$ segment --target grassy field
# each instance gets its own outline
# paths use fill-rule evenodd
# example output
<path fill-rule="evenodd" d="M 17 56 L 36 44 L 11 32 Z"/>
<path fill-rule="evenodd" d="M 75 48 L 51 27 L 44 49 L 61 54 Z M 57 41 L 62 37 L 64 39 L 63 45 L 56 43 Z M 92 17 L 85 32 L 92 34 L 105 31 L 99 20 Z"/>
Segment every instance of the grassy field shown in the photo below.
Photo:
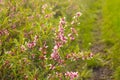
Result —
<path fill-rule="evenodd" d="M 118 56 L 120 55 L 119 52 L 120 52 L 119 45 L 120 45 L 119 40 L 120 34 L 119 36 L 120 30 L 119 28 L 120 24 L 120 11 L 119 6 L 120 2 L 119 0 L 111 1 L 108 0 L 104 1 L 96 0 L 98 1 L 92 0 L 90 2 L 88 1 L 84 3 L 86 4 L 87 2 L 87 6 L 89 6 L 86 11 L 87 15 L 84 15 L 85 17 L 87 16 L 87 18 L 80 20 L 83 20 L 81 27 L 83 31 L 83 33 L 81 34 L 82 38 L 82 40 L 81 38 L 83 44 L 82 47 L 84 46 L 83 50 L 84 49 L 91 50 L 94 52 L 97 52 L 101 54 L 105 62 L 105 65 L 103 66 L 109 66 L 109 69 L 111 70 L 106 70 L 107 72 L 108 73 L 104 72 L 105 70 L 105 68 L 103 72 L 100 68 L 100 70 L 104 73 L 100 73 L 104 76 L 103 78 L 100 76 L 99 71 L 97 76 L 99 76 L 101 77 L 96 77 L 100 80 L 118 80 L 120 79 L 119 75 L 120 77 L 120 63 L 119 65 L 120 58 Z M 85 29 L 85 34 L 84 32 Z M 91 43 L 90 45 L 88 44 Z M 81 33 L 81 31 L 79 32 Z M 112 76 L 110 76 L 111 74 Z M 111 79 L 109 78 L 111 77 Z"/>
<path fill-rule="evenodd" d="M 109 0 L 55 0 L 0 0 L 0 80 L 120 80 L 120 22 L 120 1 L 118 0 L 111 1 Z"/>

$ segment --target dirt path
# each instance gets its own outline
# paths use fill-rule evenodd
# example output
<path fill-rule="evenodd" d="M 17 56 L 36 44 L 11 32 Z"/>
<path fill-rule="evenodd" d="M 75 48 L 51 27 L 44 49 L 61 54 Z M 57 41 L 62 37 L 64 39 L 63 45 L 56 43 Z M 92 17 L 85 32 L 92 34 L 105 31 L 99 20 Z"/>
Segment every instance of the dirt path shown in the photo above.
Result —
<path fill-rule="evenodd" d="M 102 13 L 100 11 L 96 13 L 97 15 L 96 21 L 95 21 L 93 30 L 92 34 L 93 33 L 94 40 L 93 41 L 93 45 L 91 47 L 91 51 L 95 54 L 101 52 L 103 52 L 104 46 L 104 45 L 101 41 L 101 34 L 102 36 L 101 29 L 102 15 Z"/>
<path fill-rule="evenodd" d="M 98 11 L 96 13 L 97 17 L 96 20 L 94 24 L 93 33 L 92 31 L 94 39 L 93 42 L 93 44 L 90 49 L 91 49 L 91 51 L 95 54 L 99 53 L 103 55 L 106 54 L 105 49 L 108 48 L 105 42 L 102 41 L 102 32 L 101 28 L 103 27 L 102 24 L 102 18 L 103 20 L 102 13 L 102 6 L 99 6 Z M 111 76 L 112 74 L 112 69 L 111 71 L 108 65 L 106 65 L 102 67 L 93 68 L 93 75 L 91 79 L 89 80 L 112 80 Z M 101 2 L 100 4 L 102 4 Z"/>

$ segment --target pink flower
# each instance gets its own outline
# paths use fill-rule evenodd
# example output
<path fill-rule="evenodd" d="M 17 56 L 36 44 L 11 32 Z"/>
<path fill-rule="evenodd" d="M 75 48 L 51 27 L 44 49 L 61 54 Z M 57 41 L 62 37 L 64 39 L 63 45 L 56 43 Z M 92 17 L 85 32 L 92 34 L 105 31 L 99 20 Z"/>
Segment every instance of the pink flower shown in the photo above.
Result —
<path fill-rule="evenodd" d="M 21 51 L 25 51 L 26 49 L 24 45 L 21 45 L 20 49 L 21 47 Z"/>
<path fill-rule="evenodd" d="M 53 15 L 50 14 L 47 14 L 46 13 L 45 18 L 49 18 Z"/>
<path fill-rule="evenodd" d="M 46 43 L 45 41 L 43 46 L 46 50 L 48 47 L 46 44 Z"/>
<path fill-rule="evenodd" d="M 38 39 L 38 36 L 36 35 L 35 34 L 34 39 L 32 42 L 30 42 L 27 44 L 28 48 L 32 48 L 36 46 L 36 43 Z"/>
<path fill-rule="evenodd" d="M 42 9 L 46 9 L 48 5 L 47 4 L 43 4 L 45 5 L 42 5 Z"/>
<path fill-rule="evenodd" d="M 63 64 L 64 62 L 64 60 L 59 59 L 58 62 L 59 64 Z"/>
<path fill-rule="evenodd" d="M 93 58 L 93 53 L 90 53 L 89 56 L 91 58 Z"/>
<path fill-rule="evenodd" d="M 59 60 L 60 58 L 59 54 L 57 50 L 53 50 L 53 53 L 51 54 L 51 58 L 55 60 Z"/>
<path fill-rule="evenodd" d="M 46 43 L 45 41 L 43 47 L 41 47 L 40 46 L 39 51 L 41 51 L 44 55 L 48 53 L 47 52 L 48 45 L 47 47 Z"/>
<path fill-rule="evenodd" d="M 66 21 L 65 23 L 65 17 L 60 19 L 60 23 L 61 27 L 63 25 L 65 25 Z"/>
<path fill-rule="evenodd" d="M 10 27 L 13 29 L 17 28 L 16 27 L 16 24 L 14 24 Z"/>
<path fill-rule="evenodd" d="M 72 33 L 73 33 L 77 35 L 78 35 L 76 29 L 72 27 L 71 29 Z"/>
<path fill-rule="evenodd" d="M 67 42 L 67 38 L 68 37 L 64 36 L 64 30 L 63 26 L 59 26 L 59 32 L 57 36 L 57 37 L 61 42 L 66 43 Z"/>
<path fill-rule="evenodd" d="M 54 48 L 54 50 L 57 50 L 58 49 L 58 45 L 55 45 Z"/>
<path fill-rule="evenodd" d="M 35 42 L 36 43 L 39 37 L 36 35 L 35 34 L 33 42 Z"/>
<path fill-rule="evenodd" d="M 76 15 L 76 17 L 78 17 L 82 15 L 82 13 L 81 12 L 77 12 Z"/>
<path fill-rule="evenodd" d="M 28 79 L 28 75 L 25 75 L 24 80 L 27 80 Z"/>
<path fill-rule="evenodd" d="M 34 42 L 30 42 L 27 44 L 28 48 L 32 48 L 36 46 L 36 43 Z"/>
<path fill-rule="evenodd" d="M 4 1 L 0 0 L 0 4 L 1 3 Z"/>
<path fill-rule="evenodd" d="M 42 51 L 42 48 L 40 46 L 39 51 Z"/>
<path fill-rule="evenodd" d="M 69 35 L 68 33 L 68 37 L 71 39 L 69 40 L 74 40 L 75 39 L 73 35 L 70 33 Z"/>
<path fill-rule="evenodd" d="M 63 34 L 64 32 L 64 28 L 61 26 L 59 26 L 59 31 L 58 29 L 59 33 L 59 34 Z"/>
<path fill-rule="evenodd" d="M 9 35 L 9 31 L 6 29 L 4 30 L 3 31 L 5 35 Z"/>
<path fill-rule="evenodd" d="M 47 4 L 43 4 L 45 5 L 42 5 L 42 13 L 45 13 L 45 9 L 46 9 L 48 5 Z"/>
<path fill-rule="evenodd" d="M 51 64 L 49 65 L 51 70 L 54 70 L 55 68 L 55 66 Z"/>
<path fill-rule="evenodd" d="M 71 24 L 73 25 L 75 22 L 76 21 L 72 21 Z"/>
<path fill-rule="evenodd" d="M 63 46 L 63 42 L 59 41 L 55 41 L 55 45 L 54 48 L 56 45 L 56 48 L 59 48 Z"/>
<path fill-rule="evenodd" d="M 66 72 L 65 75 L 66 76 L 70 78 L 70 80 L 73 80 L 78 77 L 78 72 Z"/>
<path fill-rule="evenodd" d="M 82 56 L 82 60 L 86 60 L 88 58 L 86 56 Z"/>

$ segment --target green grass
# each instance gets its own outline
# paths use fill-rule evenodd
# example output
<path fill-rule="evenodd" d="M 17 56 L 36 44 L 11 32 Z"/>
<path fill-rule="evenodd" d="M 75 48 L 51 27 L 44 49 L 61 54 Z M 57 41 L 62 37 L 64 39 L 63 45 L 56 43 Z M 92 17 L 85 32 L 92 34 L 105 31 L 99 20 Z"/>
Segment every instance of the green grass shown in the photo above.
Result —
<path fill-rule="evenodd" d="M 119 50 L 120 41 L 119 43 L 120 38 L 120 34 L 119 36 L 120 32 L 120 8 L 119 10 L 120 6 L 119 8 L 120 1 L 118 0 L 112 1 L 106 0 L 103 5 L 103 26 L 102 30 L 103 34 L 103 39 L 112 43 L 113 45 L 110 49 L 106 50 L 108 51 L 108 56 L 110 59 L 111 60 L 110 63 L 111 66 L 115 72 L 114 76 L 115 78 L 115 80 L 119 80 L 120 78 L 118 75 L 120 75 L 119 71 L 120 61 L 120 57 L 119 59 L 120 55 L 120 48 Z"/>

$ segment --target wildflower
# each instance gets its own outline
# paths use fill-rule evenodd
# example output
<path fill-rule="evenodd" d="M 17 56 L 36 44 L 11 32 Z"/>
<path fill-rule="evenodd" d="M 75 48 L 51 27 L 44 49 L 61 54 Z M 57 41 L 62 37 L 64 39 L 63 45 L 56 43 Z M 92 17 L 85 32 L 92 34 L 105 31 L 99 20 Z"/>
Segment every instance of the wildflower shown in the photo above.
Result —
<path fill-rule="evenodd" d="M 58 49 L 58 45 L 55 45 L 54 48 L 54 50 L 57 50 Z"/>
<path fill-rule="evenodd" d="M 72 27 L 71 29 L 72 33 L 78 35 L 78 34 L 75 28 Z"/>
<path fill-rule="evenodd" d="M 1 0 L 0 0 L 1 3 L 3 1 Z"/>
<path fill-rule="evenodd" d="M 46 43 L 45 41 L 43 46 L 46 50 L 48 47 L 46 44 Z"/>
<path fill-rule="evenodd" d="M 39 56 L 39 59 L 44 60 L 48 59 L 46 57 L 46 55 L 42 55 L 44 56 Z"/>
<path fill-rule="evenodd" d="M 45 9 L 46 9 L 48 5 L 47 4 L 43 4 L 45 5 L 42 5 L 42 13 L 45 13 Z"/>
<path fill-rule="evenodd" d="M 59 31 L 58 29 L 59 33 L 63 34 L 64 33 L 64 29 L 63 26 L 59 26 Z"/>
<path fill-rule="evenodd" d="M 64 28 L 61 26 L 59 26 L 59 31 L 57 37 L 61 42 L 66 43 L 67 42 L 67 38 L 68 37 L 64 36 Z"/>
<path fill-rule="evenodd" d="M 50 66 L 50 70 L 54 70 L 55 68 L 55 66 L 51 64 L 48 66 Z"/>
<path fill-rule="evenodd" d="M 17 28 L 16 27 L 16 24 L 14 24 L 10 27 L 13 29 Z"/>
<path fill-rule="evenodd" d="M 75 20 L 83 14 L 81 12 L 77 12 L 73 18 Z"/>
<path fill-rule="evenodd" d="M 36 34 L 34 37 L 34 41 L 32 42 L 37 42 L 38 38 L 38 36 Z"/>
<path fill-rule="evenodd" d="M 70 59 L 71 57 L 70 53 L 69 55 L 68 53 L 66 56 L 66 59 Z"/>
<path fill-rule="evenodd" d="M 46 13 L 45 18 L 49 18 L 53 15 L 51 14 L 47 14 Z"/>
<path fill-rule="evenodd" d="M 78 17 L 82 15 L 82 13 L 81 12 L 77 12 L 76 15 L 76 17 Z"/>
<path fill-rule="evenodd" d="M 72 34 L 68 34 L 68 38 L 69 36 L 70 40 L 74 40 L 75 39 L 73 35 Z"/>
<path fill-rule="evenodd" d="M 61 18 L 60 21 L 58 32 L 57 34 L 56 32 L 56 36 L 55 45 L 53 49 L 53 51 L 51 55 L 51 58 L 58 61 L 59 63 L 59 60 L 61 64 L 60 57 L 58 51 L 59 48 L 63 46 L 63 44 L 67 42 L 67 38 L 64 34 L 64 29 L 63 25 L 65 25 L 66 21 L 65 23 L 65 18 Z"/>
<path fill-rule="evenodd" d="M 65 61 L 60 59 L 58 60 L 59 64 L 63 64 Z"/>
<path fill-rule="evenodd" d="M 70 80 L 73 80 L 78 77 L 78 72 L 66 72 L 65 75 L 66 76 L 70 78 Z"/>
<path fill-rule="evenodd" d="M 48 5 L 47 4 L 43 4 L 45 5 L 42 5 L 42 9 L 46 10 L 44 9 L 46 9 Z"/>
<path fill-rule="evenodd" d="M 5 35 L 9 35 L 9 33 L 7 29 L 3 30 L 3 31 Z"/>
<path fill-rule="evenodd" d="M 73 25 L 75 22 L 76 21 L 72 21 L 71 24 Z"/>
<path fill-rule="evenodd" d="M 91 58 L 93 58 L 93 53 L 90 53 L 89 56 Z"/>
<path fill-rule="evenodd" d="M 3 67 L 7 67 L 5 66 L 10 67 L 10 61 L 9 60 L 5 60 L 3 64 Z"/>
<path fill-rule="evenodd" d="M 63 25 L 65 25 L 66 21 L 65 23 L 65 17 L 60 19 L 60 23 L 61 27 Z"/>
<path fill-rule="evenodd" d="M 74 16 L 73 19 L 76 19 L 76 16 Z"/>
<path fill-rule="evenodd" d="M 43 47 L 40 47 L 39 50 L 40 51 L 45 55 L 47 52 L 48 45 L 47 47 L 46 43 L 45 41 Z"/>
<path fill-rule="evenodd" d="M 0 4 L 3 4 L 3 0 L 0 0 Z"/>
<path fill-rule="evenodd" d="M 92 58 L 93 58 L 93 53 L 90 53 L 86 55 L 82 55 L 82 60 L 88 60 Z"/>
<path fill-rule="evenodd" d="M 84 60 L 88 58 L 86 56 L 82 56 L 82 60 Z"/>
<path fill-rule="evenodd" d="M 38 36 L 36 35 L 35 34 L 34 39 L 32 42 L 30 42 L 27 44 L 28 48 L 32 48 L 36 46 L 36 43 L 38 39 Z"/>
<path fill-rule="evenodd" d="M 35 42 L 34 42 L 30 42 L 27 44 L 28 48 L 32 48 L 37 45 L 36 44 Z"/>
<path fill-rule="evenodd" d="M 57 50 L 53 50 L 53 53 L 51 54 L 51 58 L 55 60 L 61 59 L 60 58 L 59 54 Z"/>
<path fill-rule="evenodd" d="M 21 47 L 21 51 L 25 51 L 26 49 L 27 48 L 23 45 L 21 45 L 20 49 Z"/>
<path fill-rule="evenodd" d="M 40 46 L 39 51 L 42 51 L 42 48 Z"/>
<path fill-rule="evenodd" d="M 24 78 L 24 80 L 28 80 L 28 75 L 25 75 Z"/>

